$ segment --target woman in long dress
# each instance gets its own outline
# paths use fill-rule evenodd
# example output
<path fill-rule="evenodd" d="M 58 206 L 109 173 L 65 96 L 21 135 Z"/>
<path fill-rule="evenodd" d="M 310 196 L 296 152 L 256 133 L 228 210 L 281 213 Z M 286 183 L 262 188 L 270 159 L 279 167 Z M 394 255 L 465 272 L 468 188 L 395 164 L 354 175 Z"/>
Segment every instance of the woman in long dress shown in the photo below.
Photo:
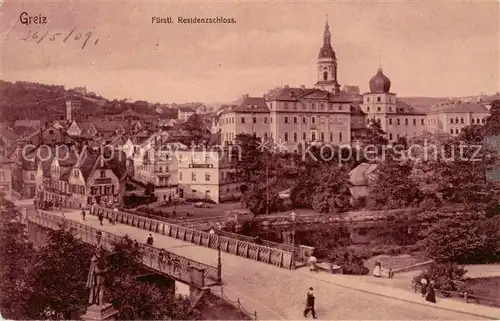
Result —
<path fill-rule="evenodd" d="M 431 281 L 428 287 L 427 288 L 426 294 L 425 296 L 425 300 L 429 302 L 436 303 L 436 299 L 434 287 L 434 281 Z"/>
<path fill-rule="evenodd" d="M 375 266 L 372 273 L 374 277 L 381 277 L 381 262 L 376 262 Z"/>

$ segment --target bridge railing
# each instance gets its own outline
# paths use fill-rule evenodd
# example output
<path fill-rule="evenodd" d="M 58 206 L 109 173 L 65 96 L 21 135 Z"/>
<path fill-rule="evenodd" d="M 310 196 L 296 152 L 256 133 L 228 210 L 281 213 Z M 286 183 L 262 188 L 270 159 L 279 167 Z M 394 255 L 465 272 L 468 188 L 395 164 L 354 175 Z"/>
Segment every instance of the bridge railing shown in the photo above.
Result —
<path fill-rule="evenodd" d="M 175 238 L 180 240 L 215 249 L 218 247 L 218 239 L 220 242 L 220 247 L 221 251 L 284 268 L 292 269 L 292 252 L 263 245 L 261 245 L 221 235 L 212 234 L 191 228 L 133 214 L 119 211 L 115 212 L 114 210 L 97 206 L 94 206 L 91 210 L 92 215 L 97 215 L 102 214 L 106 219 L 116 215 L 116 222 L 132 226 L 149 231 Z"/>
<path fill-rule="evenodd" d="M 205 278 L 207 278 L 213 283 L 217 283 L 218 272 L 217 267 L 211 266 L 164 250 L 164 260 L 160 260 L 160 255 L 161 249 L 149 245 L 139 244 L 139 250 L 142 255 L 142 259 L 141 263 L 145 266 L 154 270 L 162 274 L 165 274 L 184 282 L 194 285 L 200 288 L 206 286 Z M 69 227 L 75 229 L 78 237 L 85 242 L 94 245 L 100 244 L 108 250 L 112 250 L 114 244 L 122 241 L 123 237 L 72 221 L 45 211 L 39 211 L 38 215 L 29 217 L 28 220 L 45 227 L 54 229 L 64 225 Z"/>

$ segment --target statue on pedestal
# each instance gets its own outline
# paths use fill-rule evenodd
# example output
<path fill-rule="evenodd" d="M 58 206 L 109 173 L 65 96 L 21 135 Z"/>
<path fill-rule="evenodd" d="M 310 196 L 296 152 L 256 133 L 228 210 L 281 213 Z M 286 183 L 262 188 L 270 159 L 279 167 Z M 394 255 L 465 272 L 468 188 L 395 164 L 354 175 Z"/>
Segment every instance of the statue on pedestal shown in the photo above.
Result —
<path fill-rule="evenodd" d="M 106 265 L 106 260 L 104 254 L 104 249 L 99 246 L 91 260 L 90 268 L 87 280 L 87 286 L 90 290 L 89 300 L 89 304 L 93 305 L 97 305 L 101 306 L 104 305 L 105 279 L 106 274 L 109 270 Z"/>

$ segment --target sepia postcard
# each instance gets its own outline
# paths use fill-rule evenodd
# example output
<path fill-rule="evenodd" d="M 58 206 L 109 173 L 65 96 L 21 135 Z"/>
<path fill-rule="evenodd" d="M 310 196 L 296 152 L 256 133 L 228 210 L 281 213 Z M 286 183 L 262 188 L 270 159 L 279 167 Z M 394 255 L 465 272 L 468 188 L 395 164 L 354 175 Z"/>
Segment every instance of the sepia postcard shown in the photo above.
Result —
<path fill-rule="evenodd" d="M 0 315 L 5 320 L 454 320 L 500 319 L 500 2 L 494 1 L 269 1 L 0 0 Z"/>

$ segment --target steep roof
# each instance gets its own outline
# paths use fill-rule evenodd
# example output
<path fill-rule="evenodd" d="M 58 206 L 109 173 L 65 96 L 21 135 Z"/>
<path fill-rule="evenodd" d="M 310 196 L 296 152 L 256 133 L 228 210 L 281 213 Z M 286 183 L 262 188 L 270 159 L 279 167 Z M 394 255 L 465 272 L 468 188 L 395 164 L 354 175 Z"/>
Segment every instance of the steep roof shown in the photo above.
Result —
<path fill-rule="evenodd" d="M 373 173 L 378 167 L 378 164 L 374 164 L 362 163 L 353 169 L 349 172 L 350 180 L 351 184 L 354 186 L 364 186 L 368 185 L 371 179 L 371 177 L 370 177 Z"/>
<path fill-rule="evenodd" d="M 32 127 L 30 128 L 41 127 L 42 125 L 42 121 L 40 120 L 16 120 L 14 123 L 14 127 Z"/>
<path fill-rule="evenodd" d="M 478 103 L 468 102 L 457 102 L 453 103 L 443 104 L 434 109 L 432 113 L 489 113 L 488 109 L 487 109 L 482 105 Z"/>
<path fill-rule="evenodd" d="M 360 107 L 359 104 L 351 104 L 351 114 L 356 115 L 365 115 L 365 114 Z"/>
<path fill-rule="evenodd" d="M 264 98 L 262 97 L 252 97 L 246 96 L 244 97 L 238 101 L 236 105 L 232 110 L 236 112 L 253 112 L 257 113 L 262 112 L 268 113 L 270 111 L 268 107 Z"/>
<path fill-rule="evenodd" d="M 426 115 L 426 112 L 420 109 L 410 105 L 407 103 L 401 100 L 397 99 L 396 102 L 396 113 L 400 115 Z"/>
<path fill-rule="evenodd" d="M 279 100 L 280 101 L 298 101 L 304 99 L 309 99 L 326 100 L 330 102 L 351 102 L 351 100 L 345 93 L 341 92 L 335 95 L 325 90 L 320 89 L 316 88 L 294 87 L 288 87 L 286 86 L 282 88 L 277 88 L 269 91 L 266 98 L 267 101 Z"/>

